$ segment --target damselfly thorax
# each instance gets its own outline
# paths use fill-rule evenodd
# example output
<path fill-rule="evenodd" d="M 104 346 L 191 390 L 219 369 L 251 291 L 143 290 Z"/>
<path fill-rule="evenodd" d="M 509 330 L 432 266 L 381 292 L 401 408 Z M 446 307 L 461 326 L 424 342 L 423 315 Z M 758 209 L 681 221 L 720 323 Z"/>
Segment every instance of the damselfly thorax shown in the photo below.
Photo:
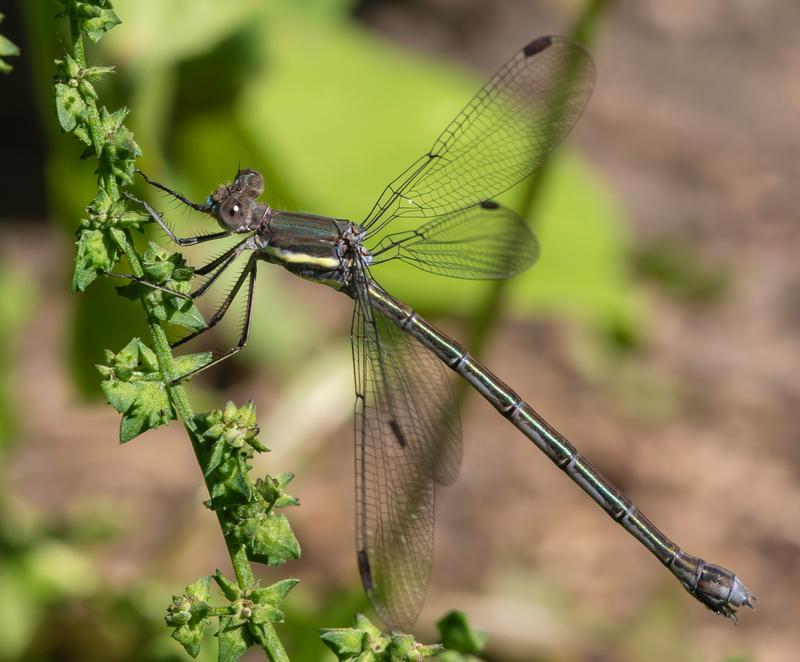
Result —
<path fill-rule="evenodd" d="M 255 205 L 252 215 L 260 220 L 250 246 L 256 253 L 258 259 L 282 266 L 289 271 L 303 278 L 324 284 L 351 294 L 354 271 L 371 263 L 372 256 L 363 243 L 367 232 L 357 224 L 347 220 L 317 215 L 274 210 L 264 205 Z"/>

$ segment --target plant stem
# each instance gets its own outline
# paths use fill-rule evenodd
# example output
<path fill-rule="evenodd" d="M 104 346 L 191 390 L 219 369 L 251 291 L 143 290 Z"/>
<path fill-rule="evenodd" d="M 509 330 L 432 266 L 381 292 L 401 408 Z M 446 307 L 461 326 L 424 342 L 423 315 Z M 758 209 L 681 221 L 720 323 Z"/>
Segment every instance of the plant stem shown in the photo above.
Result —
<path fill-rule="evenodd" d="M 155 314 L 144 292 L 140 299 L 145 311 L 153 348 L 172 404 L 179 419 L 183 424 L 190 439 L 198 464 L 202 470 L 200 440 L 197 434 L 193 411 L 184 386 L 173 381 L 178 375 L 175 366 L 175 362 L 167 336 Z M 253 571 L 244 548 L 226 537 L 224 533 L 222 514 L 217 511 L 217 515 L 240 589 L 250 589 L 255 581 Z M 74 58 L 81 68 L 86 68 L 86 63 L 83 37 L 77 20 L 70 18 L 70 26 Z M 125 243 L 123 250 L 133 274 L 143 278 L 144 272 L 140 259 L 134 248 L 132 237 L 129 230 L 125 230 Z M 116 177 L 101 166 L 99 176 L 101 185 L 112 200 L 119 199 L 119 189 Z M 89 102 L 90 121 L 96 128 L 100 126 L 98 106 L 93 102 Z M 210 493 L 211 486 L 205 474 L 204 481 Z"/>
<path fill-rule="evenodd" d="M 266 642 L 264 649 L 268 657 L 271 662 L 289 662 L 289 658 L 274 628 L 270 623 L 263 626 L 263 631 Z"/>

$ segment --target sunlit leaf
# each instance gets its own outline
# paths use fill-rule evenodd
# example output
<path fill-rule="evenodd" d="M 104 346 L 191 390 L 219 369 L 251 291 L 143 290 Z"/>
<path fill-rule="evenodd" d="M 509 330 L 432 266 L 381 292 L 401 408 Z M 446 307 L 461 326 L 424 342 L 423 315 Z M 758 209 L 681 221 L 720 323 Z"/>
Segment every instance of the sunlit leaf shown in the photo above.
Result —
<path fill-rule="evenodd" d="M 157 361 L 152 351 L 136 337 L 124 348 L 117 355 L 107 351 L 106 364 L 97 367 L 104 379 L 101 386 L 108 401 L 122 416 L 120 427 L 120 440 L 123 444 L 146 431 L 164 424 L 175 418 L 175 414 L 164 385 L 157 370 Z"/>

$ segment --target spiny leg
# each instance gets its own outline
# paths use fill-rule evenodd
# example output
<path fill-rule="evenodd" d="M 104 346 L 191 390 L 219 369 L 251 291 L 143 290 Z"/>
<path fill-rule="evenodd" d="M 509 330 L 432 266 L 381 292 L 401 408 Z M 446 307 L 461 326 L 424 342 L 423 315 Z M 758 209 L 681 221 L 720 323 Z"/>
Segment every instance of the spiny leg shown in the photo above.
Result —
<path fill-rule="evenodd" d="M 211 209 L 211 204 L 201 204 L 193 203 L 181 194 L 149 178 L 143 171 L 136 169 L 136 173 L 140 174 L 147 183 L 163 191 L 190 207 L 198 211 L 207 212 Z"/>
<path fill-rule="evenodd" d="M 221 306 L 209 321 L 207 326 L 172 345 L 173 348 L 203 333 L 214 326 L 223 318 L 245 281 L 248 280 L 248 286 L 244 321 L 239 339 L 236 345 L 224 354 L 205 365 L 177 378 L 175 382 L 187 380 L 198 373 L 218 364 L 239 352 L 247 343 L 250 331 L 255 282 L 257 269 L 257 257 L 253 255 L 249 258 L 248 263 L 240 275 L 231 291 L 226 297 Z"/>
<path fill-rule="evenodd" d="M 191 294 L 193 299 L 197 298 L 203 295 L 211 286 L 233 263 L 247 247 L 249 238 L 235 245 L 207 264 L 197 269 L 194 273 L 203 277 L 211 272 L 211 276 L 195 290 Z"/>
<path fill-rule="evenodd" d="M 173 242 L 182 247 L 195 245 L 227 237 L 231 234 L 229 231 L 223 231 L 210 234 L 183 238 L 177 237 L 158 212 L 147 202 L 124 191 L 121 194 L 133 202 L 142 206 Z M 202 211 L 208 211 L 207 209 Z"/>
<path fill-rule="evenodd" d="M 248 238 L 232 247 L 205 265 L 195 270 L 194 274 L 204 276 L 217 269 L 211 276 L 196 289 L 188 294 L 154 283 L 134 274 L 129 274 L 110 272 L 104 272 L 104 275 L 118 278 L 122 278 L 134 281 L 155 289 L 181 298 L 193 300 L 202 296 L 239 256 L 245 250 Z"/>

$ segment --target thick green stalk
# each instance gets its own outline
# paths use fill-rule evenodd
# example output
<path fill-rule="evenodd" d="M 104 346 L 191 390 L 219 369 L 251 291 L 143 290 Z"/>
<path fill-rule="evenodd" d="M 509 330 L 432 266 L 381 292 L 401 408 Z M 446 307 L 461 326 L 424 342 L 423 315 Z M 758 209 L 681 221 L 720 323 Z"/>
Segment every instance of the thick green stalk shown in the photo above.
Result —
<path fill-rule="evenodd" d="M 172 381 L 179 376 L 175 367 L 175 362 L 167 336 L 160 322 L 154 314 L 146 295 L 142 294 L 140 298 L 145 311 L 153 347 L 172 403 L 178 417 L 186 429 L 199 464 L 201 460 L 200 445 L 194 420 L 194 413 L 183 385 Z M 247 589 L 253 586 L 255 580 L 252 568 L 244 548 L 225 536 L 225 541 L 240 589 Z M 70 25 L 74 58 L 81 68 L 87 68 L 83 38 L 77 21 L 71 18 Z M 144 271 L 139 257 L 133 246 L 133 242 L 129 230 L 125 230 L 126 241 L 124 251 L 133 275 L 144 277 Z M 112 200 L 119 199 L 118 184 L 115 175 L 101 168 L 100 178 L 102 186 Z M 88 104 L 90 121 L 98 131 L 100 124 L 98 106 L 93 101 Z M 207 488 L 212 489 L 208 477 L 204 477 Z M 216 512 L 222 529 L 222 513 Z"/>

